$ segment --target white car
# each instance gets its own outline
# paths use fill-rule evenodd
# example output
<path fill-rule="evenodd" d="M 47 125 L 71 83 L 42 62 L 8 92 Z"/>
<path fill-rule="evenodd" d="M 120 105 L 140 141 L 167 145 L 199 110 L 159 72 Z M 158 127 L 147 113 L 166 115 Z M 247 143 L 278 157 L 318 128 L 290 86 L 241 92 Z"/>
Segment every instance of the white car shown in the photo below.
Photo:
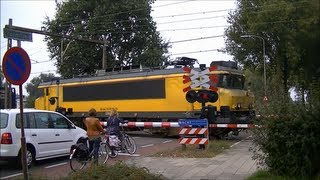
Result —
<path fill-rule="evenodd" d="M 56 112 L 32 109 L 24 109 L 23 112 L 24 129 L 27 149 L 26 148 L 27 165 L 30 167 L 35 160 L 40 160 L 69 155 L 71 146 L 76 143 L 82 137 L 87 137 L 86 131 L 76 126 L 66 117 L 61 114 Z M 0 109 L 0 160 L 5 160 L 14 163 L 21 167 L 21 132 L 20 113 L 20 109 L 14 109 L 8 110 Z"/>

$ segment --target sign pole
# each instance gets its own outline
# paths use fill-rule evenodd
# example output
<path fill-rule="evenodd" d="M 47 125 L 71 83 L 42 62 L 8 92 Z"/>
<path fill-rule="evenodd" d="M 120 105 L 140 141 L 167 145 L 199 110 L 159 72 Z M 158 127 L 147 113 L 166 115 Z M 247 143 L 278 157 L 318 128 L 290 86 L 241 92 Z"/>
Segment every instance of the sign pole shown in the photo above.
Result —
<path fill-rule="evenodd" d="M 19 104 L 20 110 L 20 115 L 21 133 L 21 149 L 22 157 L 21 155 L 22 161 L 22 168 L 24 176 L 24 180 L 28 180 L 29 179 L 28 174 L 28 168 L 26 160 L 26 141 L 24 128 L 23 111 L 23 88 L 21 83 L 19 86 L 19 100 L 20 106 Z M 21 41 L 19 40 L 17 40 L 17 44 L 20 49 L 21 46 Z"/>
<path fill-rule="evenodd" d="M 28 180 L 28 168 L 26 160 L 26 142 L 24 129 L 23 112 L 23 102 L 22 85 L 19 85 L 19 91 L 20 115 L 21 133 L 21 158 L 22 166 L 24 177 L 25 180 Z"/>
<path fill-rule="evenodd" d="M 24 129 L 23 110 L 23 97 L 22 86 L 25 81 L 29 78 L 31 67 L 30 59 L 27 53 L 22 48 L 18 47 L 13 47 L 8 50 L 5 54 L 3 58 L 3 63 L 2 69 L 7 81 L 14 85 L 19 85 L 19 89 L 20 109 L 20 114 L 21 136 L 21 149 L 20 153 L 21 157 L 21 163 L 24 176 L 24 180 L 28 180 L 28 171 L 26 155 L 26 142 Z M 21 45 L 21 42 L 18 42 L 19 45 Z"/>

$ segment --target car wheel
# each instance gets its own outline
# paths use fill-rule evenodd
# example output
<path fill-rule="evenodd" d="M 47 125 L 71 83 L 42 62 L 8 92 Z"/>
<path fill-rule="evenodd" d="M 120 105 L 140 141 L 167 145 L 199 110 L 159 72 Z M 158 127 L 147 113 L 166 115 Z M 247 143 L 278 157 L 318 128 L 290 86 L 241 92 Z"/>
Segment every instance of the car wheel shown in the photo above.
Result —
<path fill-rule="evenodd" d="M 27 166 L 30 167 L 31 167 L 32 163 L 33 165 L 34 158 L 34 154 L 31 152 L 33 151 L 31 151 L 28 149 L 27 148 L 26 154 Z"/>
<path fill-rule="evenodd" d="M 31 167 L 34 162 L 34 152 L 29 148 L 27 148 L 26 151 L 26 163 L 29 169 Z M 17 161 L 18 163 L 18 167 L 21 168 L 22 168 L 21 153 L 20 151 Z"/>

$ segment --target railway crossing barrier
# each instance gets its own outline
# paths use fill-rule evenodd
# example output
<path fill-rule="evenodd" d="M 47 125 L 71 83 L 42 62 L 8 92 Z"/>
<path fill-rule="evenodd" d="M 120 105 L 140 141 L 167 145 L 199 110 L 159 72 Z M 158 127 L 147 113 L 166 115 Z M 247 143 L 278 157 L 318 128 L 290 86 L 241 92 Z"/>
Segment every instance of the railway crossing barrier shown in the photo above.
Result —
<path fill-rule="evenodd" d="M 180 126 L 179 122 L 129 122 L 125 124 L 119 124 L 122 126 L 132 128 L 136 127 L 151 128 L 178 128 L 182 127 Z M 233 129 L 242 128 L 242 129 L 253 128 L 256 126 L 252 124 L 208 124 L 209 128 L 229 128 Z M 106 126 L 107 124 L 107 122 L 100 122 L 102 126 Z M 184 124 L 184 126 L 193 126 L 190 124 Z M 193 120 L 195 120 L 194 118 Z M 197 120 L 199 120 L 198 118 Z"/>
<path fill-rule="evenodd" d="M 180 137 L 178 141 L 179 141 L 179 144 L 182 144 L 182 148 L 185 149 L 187 144 L 198 144 L 200 149 L 204 149 L 207 144 L 209 143 L 208 124 L 208 120 L 206 119 L 179 119 L 179 124 L 180 128 L 179 133 Z"/>

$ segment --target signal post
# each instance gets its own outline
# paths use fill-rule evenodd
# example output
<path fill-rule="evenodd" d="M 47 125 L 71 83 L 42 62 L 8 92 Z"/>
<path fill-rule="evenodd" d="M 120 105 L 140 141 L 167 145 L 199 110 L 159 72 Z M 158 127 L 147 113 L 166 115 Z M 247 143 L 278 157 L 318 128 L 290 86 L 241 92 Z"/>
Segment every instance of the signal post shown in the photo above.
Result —
<path fill-rule="evenodd" d="M 216 70 L 218 66 L 213 66 L 206 68 L 205 64 L 200 64 L 200 71 L 194 70 L 187 66 L 184 67 L 183 70 L 190 74 L 188 75 L 183 75 L 183 84 L 189 83 L 190 85 L 183 89 L 183 92 L 186 92 L 186 100 L 190 103 L 194 103 L 196 102 L 201 103 L 201 115 L 199 119 L 195 119 L 189 120 L 189 124 L 203 128 L 207 128 L 207 138 L 209 141 L 208 124 L 208 117 L 210 121 L 216 114 L 216 107 L 210 106 L 206 106 L 207 102 L 215 103 L 218 99 L 218 92 L 217 94 L 218 89 L 215 87 L 217 82 L 217 75 L 213 74 L 210 74 L 210 72 Z M 199 143 L 199 149 L 205 149 L 205 144 L 209 143 Z M 206 120 L 206 124 L 199 125 L 198 121 L 203 121 L 204 118 Z M 198 136 L 205 138 L 205 134 L 203 133 Z M 182 124 L 179 119 L 179 125 Z"/>

